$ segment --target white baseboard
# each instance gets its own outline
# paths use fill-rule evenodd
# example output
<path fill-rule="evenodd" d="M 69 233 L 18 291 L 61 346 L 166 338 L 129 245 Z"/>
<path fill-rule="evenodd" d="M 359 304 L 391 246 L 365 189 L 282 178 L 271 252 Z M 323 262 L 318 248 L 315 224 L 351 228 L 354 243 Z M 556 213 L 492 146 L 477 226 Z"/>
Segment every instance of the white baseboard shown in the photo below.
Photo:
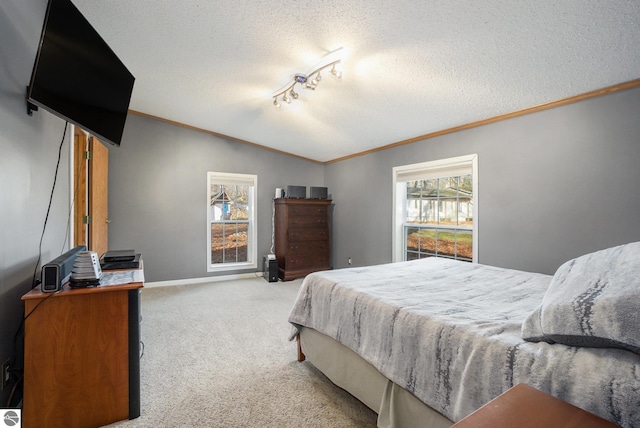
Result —
<path fill-rule="evenodd" d="M 199 284 L 211 282 L 216 282 L 234 280 L 239 279 L 262 278 L 262 272 L 254 272 L 250 273 L 236 274 L 226 275 L 186 279 L 178 280 L 174 280 L 150 282 L 145 282 L 143 287 L 147 288 L 162 287 L 168 286 L 185 285 Z"/>

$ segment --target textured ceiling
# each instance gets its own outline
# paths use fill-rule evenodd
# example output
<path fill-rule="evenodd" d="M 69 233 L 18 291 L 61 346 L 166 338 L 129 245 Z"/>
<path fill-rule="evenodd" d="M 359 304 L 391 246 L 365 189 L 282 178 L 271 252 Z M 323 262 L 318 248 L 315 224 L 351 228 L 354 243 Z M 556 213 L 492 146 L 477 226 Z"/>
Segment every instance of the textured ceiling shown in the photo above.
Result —
<path fill-rule="evenodd" d="M 280 1 L 252 0 L 72 0 L 137 78 L 130 107 L 134 111 L 181 123 L 322 162 L 329 161 L 423 135 L 562 99 L 616 84 L 640 78 L 640 2 L 636 0 L 480 0 L 476 1 L 426 0 L 347 1 L 327 0 Z M 274 108 L 272 94 L 287 84 L 296 72 L 308 73 L 331 52 L 342 46 L 344 76 L 338 80 L 326 72 L 316 91 L 299 89 L 300 99 L 279 109 Z"/>

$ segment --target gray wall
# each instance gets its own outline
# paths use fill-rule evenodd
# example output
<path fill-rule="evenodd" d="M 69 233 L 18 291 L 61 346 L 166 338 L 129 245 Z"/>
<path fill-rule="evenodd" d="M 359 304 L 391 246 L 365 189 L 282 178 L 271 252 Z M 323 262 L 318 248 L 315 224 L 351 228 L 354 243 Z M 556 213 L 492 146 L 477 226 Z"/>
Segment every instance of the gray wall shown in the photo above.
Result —
<path fill-rule="evenodd" d="M 640 183 L 640 89 L 634 89 L 455 133 L 327 165 L 325 174 L 334 199 L 334 267 L 346 267 L 348 257 L 352 257 L 354 266 L 391 262 L 392 167 L 474 153 L 478 153 L 479 185 L 479 263 L 552 274 L 560 264 L 571 258 L 610 246 L 640 240 L 640 193 L 635 189 Z"/>
<path fill-rule="evenodd" d="M 257 204 L 258 232 L 258 270 L 262 270 L 262 256 L 270 251 L 272 232 L 272 202 L 275 188 L 289 185 L 320 186 L 324 185 L 324 165 L 273 152 L 250 145 L 233 142 L 204 133 L 136 115 L 128 116 L 121 147 L 109 149 L 109 249 L 132 248 L 143 255 L 146 281 L 158 281 L 206 277 L 217 275 L 207 272 L 207 202 L 206 171 L 254 174 L 258 176 L 258 200 Z M 228 275 L 241 272 L 221 272 L 220 275 Z"/>
<path fill-rule="evenodd" d="M 29 82 L 47 4 L 41 0 L 0 1 L 0 284 L 0 363 L 15 355 L 13 337 L 20 324 L 23 313 L 22 295 L 30 290 L 39 252 L 39 245 L 53 183 L 58 151 L 65 125 L 63 121 L 42 110 L 30 117 L 26 114 L 25 89 Z M 42 261 L 46 263 L 68 249 L 65 235 L 69 210 L 69 138 L 64 144 L 57 182 L 47 227 L 42 244 Z M 0 407 L 5 406 L 11 387 L 0 392 Z M 22 366 L 20 350 L 16 367 Z M 20 339 L 17 347 L 21 349 L 22 343 Z"/>
<path fill-rule="evenodd" d="M 146 278 L 153 281 L 202 277 L 212 275 L 206 272 L 206 212 L 203 208 L 206 192 L 206 170 L 258 174 L 259 255 L 267 253 L 271 244 L 271 199 L 274 188 L 291 184 L 327 186 L 335 205 L 333 212 L 333 266 L 339 268 L 346 267 L 348 257 L 357 266 L 391 262 L 392 167 L 401 165 L 475 153 L 479 155 L 479 262 L 487 264 L 552 274 L 562 262 L 590 251 L 640 239 L 640 224 L 636 220 L 640 205 L 640 196 L 632 190 L 635 183 L 640 183 L 640 125 L 637 120 L 640 109 L 640 89 L 634 89 L 349 159 L 324 166 L 138 116 L 129 116 L 122 147 L 110 150 L 110 248 L 134 248 L 144 254 Z"/>

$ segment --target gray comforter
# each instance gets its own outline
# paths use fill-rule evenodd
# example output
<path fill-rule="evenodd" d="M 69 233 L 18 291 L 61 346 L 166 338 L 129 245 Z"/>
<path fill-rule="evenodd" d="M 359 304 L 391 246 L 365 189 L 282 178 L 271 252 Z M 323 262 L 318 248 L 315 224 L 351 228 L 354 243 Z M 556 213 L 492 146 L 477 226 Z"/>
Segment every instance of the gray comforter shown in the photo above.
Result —
<path fill-rule="evenodd" d="M 521 336 L 522 323 L 540 303 L 550 283 L 551 276 L 435 258 L 414 261 L 314 273 L 305 278 L 289 319 L 294 326 L 310 327 L 331 337 L 354 351 L 378 369 L 383 375 L 409 391 L 426 404 L 453 421 L 458 421 L 517 383 L 525 383 L 626 427 L 640 427 L 640 356 L 626 350 L 607 348 L 581 348 L 555 344 L 525 342 Z"/>

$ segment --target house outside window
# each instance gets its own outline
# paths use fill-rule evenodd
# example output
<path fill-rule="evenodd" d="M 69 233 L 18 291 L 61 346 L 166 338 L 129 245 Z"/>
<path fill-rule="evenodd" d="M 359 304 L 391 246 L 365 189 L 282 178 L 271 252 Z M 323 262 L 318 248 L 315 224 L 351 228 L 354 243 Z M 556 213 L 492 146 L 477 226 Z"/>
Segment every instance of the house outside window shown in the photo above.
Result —
<path fill-rule="evenodd" d="M 394 251 L 393 261 L 411 260 L 427 257 L 442 257 L 473 262 L 477 262 L 477 154 L 397 167 L 393 168 L 394 189 L 393 242 Z"/>
<path fill-rule="evenodd" d="M 207 213 L 208 271 L 218 271 L 257 268 L 257 234 L 255 222 L 256 216 L 256 199 L 257 175 L 207 172 L 207 197 L 208 205 Z"/>

